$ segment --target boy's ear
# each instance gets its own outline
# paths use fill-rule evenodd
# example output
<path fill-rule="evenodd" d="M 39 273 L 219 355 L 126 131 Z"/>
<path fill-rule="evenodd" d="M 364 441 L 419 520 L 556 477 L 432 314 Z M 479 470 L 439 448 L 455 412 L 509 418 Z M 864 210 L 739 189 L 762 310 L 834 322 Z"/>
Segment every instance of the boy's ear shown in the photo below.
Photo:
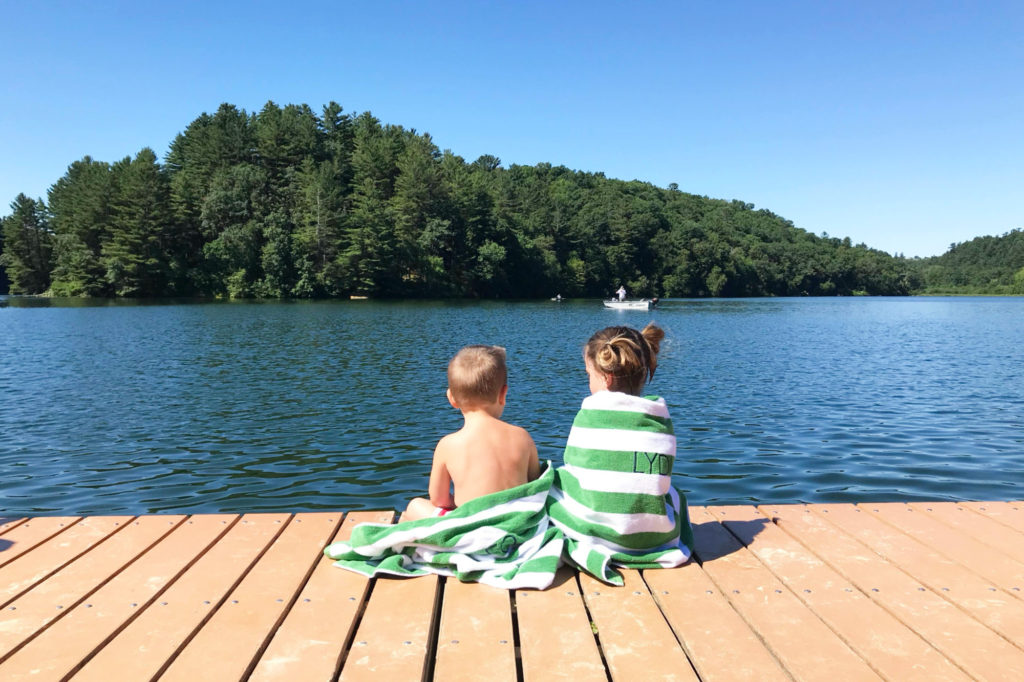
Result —
<path fill-rule="evenodd" d="M 508 388 L 508 384 L 504 385 L 499 393 L 498 400 L 498 404 L 504 406 L 506 402 Z"/>
<path fill-rule="evenodd" d="M 446 395 L 449 402 L 452 407 L 456 409 L 460 409 L 454 397 L 450 388 L 446 390 Z"/>

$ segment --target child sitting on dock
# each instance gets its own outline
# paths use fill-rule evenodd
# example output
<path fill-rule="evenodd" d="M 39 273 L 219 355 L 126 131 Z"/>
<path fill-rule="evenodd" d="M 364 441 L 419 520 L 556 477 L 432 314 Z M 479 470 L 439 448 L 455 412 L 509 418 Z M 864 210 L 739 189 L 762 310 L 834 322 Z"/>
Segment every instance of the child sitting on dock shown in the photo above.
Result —
<path fill-rule="evenodd" d="M 429 485 L 429 499 L 413 498 L 398 525 L 363 523 L 354 527 L 348 539 L 335 541 L 324 552 L 338 566 L 368 577 L 383 575 L 406 576 L 437 574 L 509 589 L 544 589 L 552 584 L 564 550 L 564 537 L 549 524 L 545 508 L 555 473 L 550 465 L 541 470 L 534 441 L 525 430 L 501 421 L 507 390 L 505 350 L 496 346 L 466 346 L 448 364 L 448 400 L 463 413 L 465 424 L 460 430 L 442 438 L 435 449 Z"/>
<path fill-rule="evenodd" d="M 523 428 L 506 423 L 500 419 L 505 406 L 508 386 L 505 349 L 499 346 L 471 345 L 461 349 L 449 362 L 447 398 L 452 407 L 460 410 L 465 422 L 461 429 L 442 438 L 435 448 L 428 487 L 429 499 L 413 498 L 400 519 L 406 521 L 444 515 L 456 507 L 476 498 L 522 485 L 538 478 L 540 468 L 536 447 L 531 437 Z"/>
<path fill-rule="evenodd" d="M 551 522 L 566 535 L 566 554 L 571 563 L 607 582 L 622 585 L 622 579 L 613 567 L 649 568 L 678 566 L 688 561 L 693 540 L 684 496 L 673 488 L 671 478 L 677 442 L 664 398 L 640 395 L 654 375 L 664 330 L 650 323 L 641 331 L 620 325 L 599 330 L 588 341 L 583 352 L 591 395 L 584 400 L 567 439 L 563 466 L 556 469 L 547 507 Z"/>

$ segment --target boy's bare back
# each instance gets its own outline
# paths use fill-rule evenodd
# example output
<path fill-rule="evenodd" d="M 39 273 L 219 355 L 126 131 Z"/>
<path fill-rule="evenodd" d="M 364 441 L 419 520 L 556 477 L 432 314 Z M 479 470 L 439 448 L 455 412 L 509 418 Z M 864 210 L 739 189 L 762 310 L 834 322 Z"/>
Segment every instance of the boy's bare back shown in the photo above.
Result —
<path fill-rule="evenodd" d="M 464 411 L 466 422 L 463 428 L 442 438 L 435 449 L 430 486 L 430 500 L 436 506 L 458 506 L 478 497 L 525 484 L 539 476 L 539 463 L 535 444 L 525 429 L 504 422 L 483 410 Z M 454 482 L 455 494 L 452 501 L 449 487 Z"/>
<path fill-rule="evenodd" d="M 442 515 L 447 511 L 480 497 L 522 485 L 539 477 L 540 469 L 536 447 L 532 439 L 524 429 L 501 421 L 508 390 L 504 348 L 477 344 L 464 347 L 449 361 L 447 398 L 452 407 L 460 410 L 465 421 L 461 429 L 442 438 L 435 448 L 429 484 L 429 499 L 413 498 L 402 515 L 402 520 L 413 520 Z"/>

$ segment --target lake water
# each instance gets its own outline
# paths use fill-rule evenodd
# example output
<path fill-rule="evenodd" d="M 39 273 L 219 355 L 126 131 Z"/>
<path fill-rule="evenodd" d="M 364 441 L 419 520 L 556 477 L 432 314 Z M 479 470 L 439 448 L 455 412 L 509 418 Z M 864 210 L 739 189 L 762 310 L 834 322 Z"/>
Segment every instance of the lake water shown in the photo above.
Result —
<path fill-rule="evenodd" d="M 642 325 L 653 319 L 668 332 L 651 392 L 667 397 L 679 442 L 673 480 L 694 504 L 773 502 L 846 502 L 896 500 L 1019 499 L 1024 497 L 1024 298 L 882 298 L 667 300 L 654 312 L 604 310 L 598 302 L 495 302 L 95 303 L 0 297 L 0 512 L 8 514 L 80 514 L 402 508 L 410 496 L 425 493 L 433 446 L 440 436 L 459 427 L 462 419 L 445 402 L 445 366 L 450 355 L 465 343 L 498 343 L 509 349 L 510 389 L 505 418 L 530 430 L 543 458 L 559 463 L 566 435 L 588 385 L 580 350 L 591 332 L 611 324 Z"/>

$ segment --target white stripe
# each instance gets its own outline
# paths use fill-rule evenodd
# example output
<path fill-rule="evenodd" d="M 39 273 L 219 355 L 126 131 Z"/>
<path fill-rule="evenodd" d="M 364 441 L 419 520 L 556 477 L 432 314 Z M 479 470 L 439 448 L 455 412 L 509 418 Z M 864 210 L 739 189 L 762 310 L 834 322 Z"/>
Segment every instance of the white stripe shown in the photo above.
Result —
<path fill-rule="evenodd" d="M 670 477 L 657 474 L 629 473 L 617 472 L 595 469 L 589 469 L 566 463 L 561 469 L 575 477 L 579 482 L 581 487 L 589 491 L 619 493 L 632 493 L 662 496 L 669 492 L 670 486 Z"/>
<path fill-rule="evenodd" d="M 582 554 L 582 558 L 576 558 L 583 552 L 594 552 L 609 557 L 612 566 L 629 566 L 625 563 L 611 558 L 611 553 L 618 553 L 630 555 L 660 553 L 651 560 L 663 567 L 674 567 L 686 562 L 690 556 L 690 549 L 677 539 L 663 546 L 647 548 L 640 550 L 626 547 L 605 539 L 578 533 L 569 528 L 565 528 L 566 535 L 578 541 L 576 551 L 569 553 L 581 565 L 586 566 L 586 555 Z M 554 524 L 561 528 L 564 526 L 555 520 Z"/>
<path fill-rule="evenodd" d="M 480 583 L 503 589 L 517 589 L 530 588 L 542 590 L 551 585 L 555 575 L 554 571 L 519 571 L 510 579 L 501 577 L 508 569 L 504 570 L 485 573 L 479 580 Z M 560 554 L 561 543 L 550 543 L 557 546 L 555 554 Z"/>
<path fill-rule="evenodd" d="M 606 450 L 629 452 L 645 452 L 662 454 L 674 456 L 676 452 L 676 437 L 671 434 L 622 429 L 610 429 L 573 426 L 567 440 L 567 447 L 575 447 L 587 449 Z"/>
<path fill-rule="evenodd" d="M 384 526 L 395 530 L 381 536 L 376 542 L 352 547 L 355 552 L 366 557 L 375 557 L 391 548 L 402 545 L 411 545 L 436 546 L 422 543 L 423 538 L 445 531 L 497 518 L 506 524 L 510 523 L 517 524 L 524 522 L 509 517 L 524 513 L 528 515 L 538 514 L 547 495 L 546 491 L 526 498 L 521 498 L 491 507 L 466 517 L 439 517 L 436 522 L 409 528 L 401 528 L 402 524 L 391 526 L 384 524 L 371 524 L 377 526 Z M 454 546 L 436 547 L 440 551 L 479 551 L 472 549 L 492 537 L 491 543 L 481 546 L 486 548 L 508 533 L 496 524 L 486 528 L 477 529 L 460 538 Z M 491 528 L 491 533 L 478 534 Z"/>
<path fill-rule="evenodd" d="M 645 532 L 664 533 L 674 531 L 675 523 L 668 515 L 639 513 L 631 514 L 612 513 L 595 511 L 577 501 L 559 489 L 552 488 L 551 497 L 556 501 L 561 503 L 570 514 L 582 520 L 606 526 L 621 535 Z"/>
<path fill-rule="evenodd" d="M 449 564 L 457 574 L 463 574 L 479 571 L 488 571 L 495 575 L 503 574 L 517 569 L 528 561 L 547 556 L 558 556 L 561 552 L 561 542 L 553 542 L 541 547 L 537 547 L 540 538 L 531 538 L 533 552 L 524 555 L 522 551 L 515 561 L 503 560 L 487 553 L 477 554 L 462 554 L 452 557 Z M 413 563 L 418 564 L 422 562 L 428 564 L 438 552 L 430 551 L 417 551 L 412 558 Z M 525 547 L 527 542 L 519 547 Z M 548 581 L 552 580 L 549 574 Z M 431 566 L 428 570 L 434 570 Z"/>
<path fill-rule="evenodd" d="M 601 391 L 584 399 L 581 406 L 582 409 L 608 410 L 636 412 L 664 418 L 669 418 L 668 408 L 663 398 L 652 400 L 619 392 L 607 391 Z"/>
<path fill-rule="evenodd" d="M 688 547 L 680 543 L 679 548 L 666 551 L 655 559 L 656 563 L 665 568 L 671 568 L 679 566 L 685 563 L 690 559 L 691 553 Z"/>
<path fill-rule="evenodd" d="M 579 543 L 574 550 L 570 551 L 570 556 L 579 566 L 589 568 L 589 564 L 588 560 L 591 553 L 597 554 L 603 556 L 605 567 L 611 562 L 611 551 L 605 547 L 595 544 Z M 603 578 L 604 576 L 597 576 Z"/>

